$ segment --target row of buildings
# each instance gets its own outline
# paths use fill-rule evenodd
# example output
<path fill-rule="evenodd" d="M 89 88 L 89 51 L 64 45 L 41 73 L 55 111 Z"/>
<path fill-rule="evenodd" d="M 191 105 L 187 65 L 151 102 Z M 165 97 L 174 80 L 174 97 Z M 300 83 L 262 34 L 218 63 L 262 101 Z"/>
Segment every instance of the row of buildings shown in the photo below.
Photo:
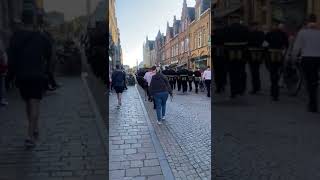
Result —
<path fill-rule="evenodd" d="M 153 65 L 169 66 L 174 67 L 198 68 L 204 68 L 211 64 L 210 45 L 211 23 L 211 0 L 196 0 L 196 3 L 194 7 L 188 7 L 186 1 L 187 0 L 183 0 L 181 19 L 177 19 L 175 15 L 173 18 L 173 25 L 171 26 L 167 23 L 166 33 L 161 33 L 160 30 L 154 40 L 149 40 L 148 37 L 143 45 L 143 60 L 144 66 L 149 67 Z"/>
<path fill-rule="evenodd" d="M 121 65 L 123 64 L 123 60 L 122 51 L 120 40 L 120 32 L 118 27 L 116 14 L 115 7 L 116 0 L 109 0 L 109 7 L 108 5 L 109 13 L 109 46 L 108 50 L 109 60 L 109 72 L 111 72 L 113 68 L 115 68 L 116 64 Z"/>
<path fill-rule="evenodd" d="M 15 23 L 20 22 L 21 22 L 22 18 L 22 13 L 28 11 L 34 14 L 35 14 L 35 19 L 39 24 L 43 20 L 44 12 L 43 4 L 43 0 L 0 0 L 0 34 L 1 36 L 4 40 L 5 45 L 8 45 L 9 38 L 13 30 Z"/>
<path fill-rule="evenodd" d="M 259 22 L 262 25 L 266 25 L 269 29 L 274 23 L 281 22 L 285 23 L 289 28 L 293 30 L 297 28 L 302 24 L 305 19 L 307 15 L 313 13 L 320 17 L 320 0 L 213 0 L 214 6 L 214 19 L 224 19 L 227 23 L 230 16 L 238 16 L 242 18 L 245 23 L 249 23 L 253 21 Z"/>

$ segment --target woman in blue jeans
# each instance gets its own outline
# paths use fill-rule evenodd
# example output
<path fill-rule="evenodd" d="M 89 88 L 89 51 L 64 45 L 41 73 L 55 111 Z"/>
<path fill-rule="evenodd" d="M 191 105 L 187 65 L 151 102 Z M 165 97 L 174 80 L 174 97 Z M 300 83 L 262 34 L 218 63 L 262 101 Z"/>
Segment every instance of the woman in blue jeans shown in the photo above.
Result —
<path fill-rule="evenodd" d="M 166 108 L 166 102 L 170 93 L 170 96 L 172 96 L 172 90 L 169 83 L 168 79 L 158 70 L 157 72 L 152 78 L 149 89 L 151 94 L 154 98 L 156 106 L 156 108 L 158 124 L 162 124 L 161 120 L 162 121 L 165 120 Z"/>

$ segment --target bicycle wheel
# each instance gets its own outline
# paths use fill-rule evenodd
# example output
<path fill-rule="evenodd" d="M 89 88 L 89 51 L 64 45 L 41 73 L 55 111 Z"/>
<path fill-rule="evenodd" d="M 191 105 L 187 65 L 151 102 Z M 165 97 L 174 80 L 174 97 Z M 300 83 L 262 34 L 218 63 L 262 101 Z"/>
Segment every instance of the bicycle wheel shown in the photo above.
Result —
<path fill-rule="evenodd" d="M 298 65 L 290 65 L 286 67 L 285 68 L 283 74 L 284 81 L 286 89 L 287 89 L 289 95 L 292 96 L 297 96 L 300 90 L 302 85 L 303 75 L 301 70 Z"/>

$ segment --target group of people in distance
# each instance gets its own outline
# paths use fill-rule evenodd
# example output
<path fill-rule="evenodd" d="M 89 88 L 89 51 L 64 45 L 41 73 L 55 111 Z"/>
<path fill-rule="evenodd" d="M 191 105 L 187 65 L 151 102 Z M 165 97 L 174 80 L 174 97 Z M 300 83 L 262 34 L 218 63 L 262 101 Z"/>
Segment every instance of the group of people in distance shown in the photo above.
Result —
<path fill-rule="evenodd" d="M 248 62 L 251 77 L 252 88 L 250 94 L 256 94 L 261 90 L 260 69 L 262 63 L 265 63 L 266 67 L 269 72 L 271 84 L 270 89 L 270 94 L 273 101 L 279 101 L 279 83 L 285 63 L 292 63 L 292 61 L 297 60 L 300 55 L 301 59 L 301 67 L 304 73 L 304 77 L 306 81 L 307 92 L 309 95 L 308 111 L 317 113 L 318 109 L 317 96 L 318 82 L 319 78 L 318 75 L 320 63 L 320 28 L 315 15 L 310 15 L 304 25 L 295 33 L 290 33 L 283 23 L 274 24 L 270 30 L 266 28 L 260 28 L 259 24 L 253 21 L 248 27 L 242 23 L 239 17 L 231 17 L 230 24 L 226 24 L 221 20 L 216 20 L 212 38 L 213 46 L 213 61 L 216 90 L 216 94 L 224 91 L 227 83 L 227 77 L 229 77 L 230 89 L 230 99 L 236 98 L 239 95 L 243 95 L 246 91 L 247 78 L 246 67 Z"/>

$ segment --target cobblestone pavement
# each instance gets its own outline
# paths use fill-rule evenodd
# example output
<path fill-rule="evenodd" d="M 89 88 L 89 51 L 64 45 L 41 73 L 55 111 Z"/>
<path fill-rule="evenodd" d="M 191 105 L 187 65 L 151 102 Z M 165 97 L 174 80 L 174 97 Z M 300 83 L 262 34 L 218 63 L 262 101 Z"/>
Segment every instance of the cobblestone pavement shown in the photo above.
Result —
<path fill-rule="evenodd" d="M 319 151 L 320 145 L 319 139 L 320 133 L 320 115 L 306 112 L 306 100 L 304 96 L 298 97 L 290 97 L 282 90 L 279 102 L 272 102 L 269 96 L 268 83 L 268 78 L 264 76 L 263 87 L 263 91 L 257 95 L 245 95 L 234 100 L 229 100 L 227 94 L 221 95 L 215 95 L 213 104 L 214 108 L 213 126 L 215 127 L 215 137 L 214 135 L 216 157 L 215 158 L 215 179 L 220 180 L 303 180 L 313 180 L 320 179 L 320 155 Z"/>
<path fill-rule="evenodd" d="M 159 138 L 173 173 L 176 179 L 186 179 L 190 180 L 199 179 L 211 179 L 211 103 L 211 99 L 207 97 L 205 92 L 201 92 L 198 94 L 191 92 L 183 96 L 181 92 L 174 91 L 174 97 L 171 103 L 170 98 L 167 102 L 167 107 L 166 122 L 160 126 L 156 124 L 156 114 L 153 108 L 153 103 L 146 101 L 144 102 L 153 125 Z M 143 90 L 139 87 L 140 94 L 143 98 L 144 96 Z"/>
<path fill-rule="evenodd" d="M 109 178 L 113 180 L 119 179 L 156 180 L 165 179 L 164 168 L 161 164 L 158 151 L 161 150 L 161 147 L 156 147 L 151 133 L 152 131 L 148 125 L 148 119 L 143 109 L 143 105 L 140 99 L 137 89 L 133 86 L 129 86 L 127 91 L 123 92 L 123 99 L 122 106 L 118 109 L 117 104 L 116 94 L 112 93 L 109 97 L 109 152 L 110 156 L 109 163 L 109 171 L 110 173 Z"/>
<path fill-rule="evenodd" d="M 87 93 L 80 78 L 75 77 L 73 78 L 63 78 L 57 80 L 64 85 L 55 92 L 49 92 L 42 102 L 40 120 L 40 138 L 37 147 L 31 151 L 24 150 L 23 145 L 26 134 L 26 119 L 24 111 L 24 106 L 17 91 L 13 91 L 8 94 L 9 98 L 9 106 L 0 108 L 0 173 L 0 179 L 3 180 L 99 180 L 107 180 L 107 156 L 96 126 L 95 117 L 87 97 Z"/>

